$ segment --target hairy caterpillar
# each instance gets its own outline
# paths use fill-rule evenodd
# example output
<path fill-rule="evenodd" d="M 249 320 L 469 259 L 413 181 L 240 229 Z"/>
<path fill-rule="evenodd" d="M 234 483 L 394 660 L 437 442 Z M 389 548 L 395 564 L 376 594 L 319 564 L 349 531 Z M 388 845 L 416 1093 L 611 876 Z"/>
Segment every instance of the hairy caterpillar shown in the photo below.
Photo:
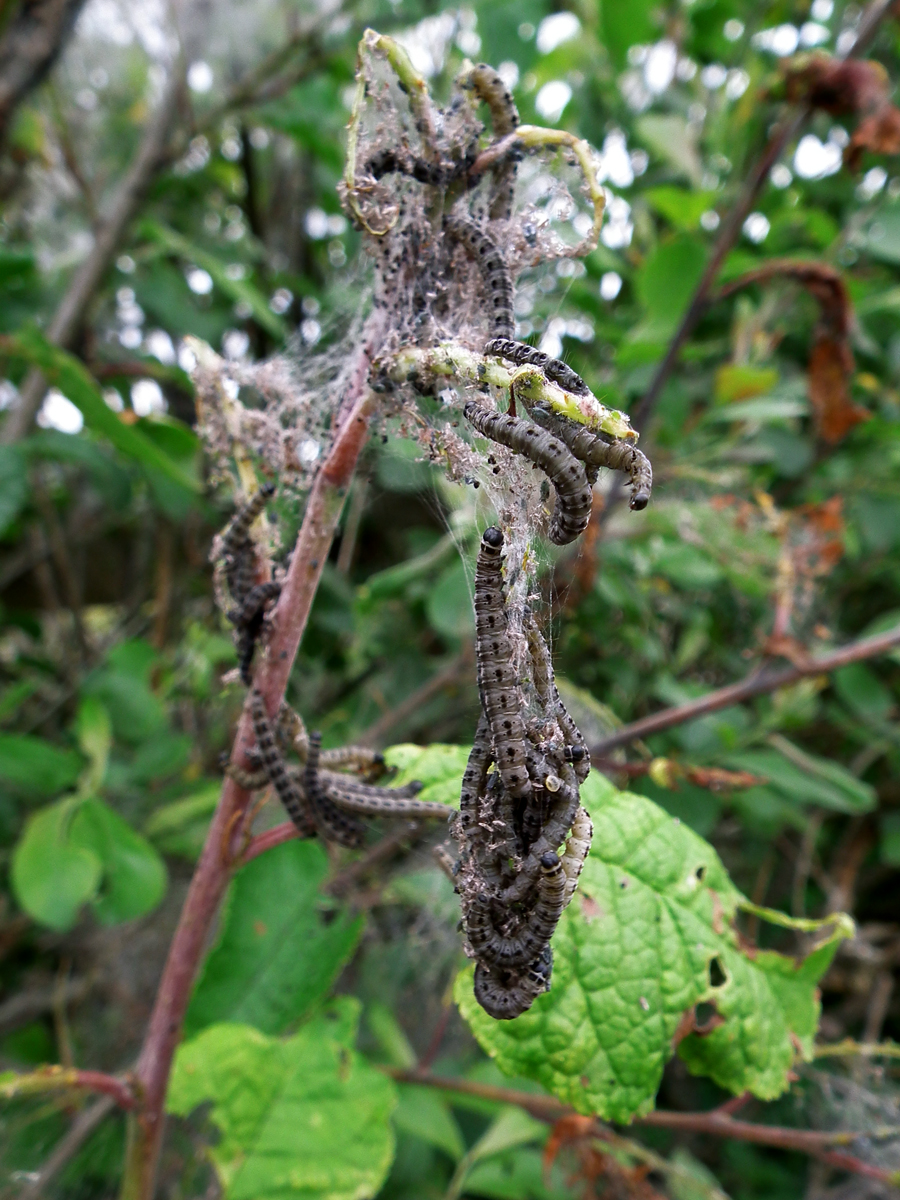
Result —
<path fill-rule="evenodd" d="M 522 972 L 491 969 L 479 962 L 475 968 L 474 991 L 476 1000 L 489 1015 L 498 1020 L 511 1020 L 528 1010 L 537 996 L 549 990 L 552 972 L 552 950 L 548 944 L 536 959 Z"/>
<path fill-rule="evenodd" d="M 490 236 L 479 229 L 472 221 L 460 217 L 450 216 L 445 219 L 445 229 L 449 237 L 459 242 L 478 265 L 491 301 L 494 336 L 500 338 L 512 338 L 515 325 L 513 306 L 514 289 L 511 276 L 502 252 Z"/>
<path fill-rule="evenodd" d="M 319 771 L 319 759 L 322 736 L 317 732 L 310 735 L 307 759 L 303 772 L 303 785 L 316 827 L 322 837 L 353 849 L 361 847 L 364 839 L 364 828 L 360 822 L 342 812 L 327 795 Z"/>
<path fill-rule="evenodd" d="M 590 771 L 590 757 L 581 732 L 564 705 L 556 685 L 550 652 L 533 616 L 529 611 L 525 620 L 525 632 L 531 658 L 534 683 L 545 712 L 556 719 L 565 742 L 564 760 L 572 764 L 578 782 L 583 783 Z"/>
<path fill-rule="evenodd" d="M 290 819 L 303 838 L 315 836 L 316 825 L 300 791 L 288 773 L 267 714 L 264 700 L 260 692 L 254 689 L 250 697 L 251 715 L 262 769 L 282 803 Z"/>
<path fill-rule="evenodd" d="M 386 769 L 384 757 L 380 752 L 364 747 L 347 746 L 320 750 L 320 767 L 346 767 L 361 774 L 376 773 L 383 773 Z M 309 742 L 308 734 L 302 718 L 286 701 L 282 701 L 278 719 L 278 733 L 285 743 L 293 748 L 302 762 L 306 761 Z"/>
<path fill-rule="evenodd" d="M 519 114 L 510 92 L 498 72 L 483 62 L 473 67 L 463 81 L 489 109 L 495 138 L 500 139 L 514 132 L 519 124 Z M 492 220 L 509 220 L 512 212 L 517 162 L 508 160 L 493 168 L 493 193 L 488 214 Z"/>
<path fill-rule="evenodd" d="M 395 789 L 363 784 L 332 772 L 320 771 L 320 778 L 326 795 L 336 806 L 348 812 L 397 817 L 416 817 L 445 820 L 454 812 L 447 805 L 415 799 L 415 795 L 421 788 L 421 784 L 417 782 Z"/>
<path fill-rule="evenodd" d="M 536 405 L 529 411 L 534 420 L 566 444 L 576 458 L 595 470 L 601 466 L 620 471 L 630 476 L 631 493 L 630 508 L 636 511 L 643 510 L 648 504 L 652 489 L 653 476 L 651 463 L 644 454 L 630 443 L 616 440 L 608 441 L 602 436 L 555 413 L 550 413 L 543 405 Z"/>
<path fill-rule="evenodd" d="M 564 906 L 568 906 L 576 889 L 578 880 L 591 847 L 593 827 L 589 814 L 583 807 L 579 806 L 561 859 L 562 867 L 566 877 Z"/>
<path fill-rule="evenodd" d="M 463 413 L 481 434 L 523 455 L 543 470 L 556 490 L 557 499 L 548 535 L 551 542 L 558 545 L 568 545 L 585 530 L 591 518 L 592 493 L 585 474 L 585 469 L 563 443 L 533 424 L 505 414 L 488 411 L 473 401 L 467 401 Z"/>
<path fill-rule="evenodd" d="M 514 904 L 523 901 L 533 889 L 542 869 L 541 859 L 548 851 L 556 852 L 570 830 L 580 802 L 578 787 L 571 765 L 565 763 L 561 770 L 560 788 L 557 792 L 549 794 L 548 812 L 540 834 L 520 863 L 514 880 L 502 890 L 499 899 L 506 904 Z"/>
<path fill-rule="evenodd" d="M 249 686 L 251 679 L 251 668 L 257 642 L 263 627 L 268 602 L 281 594 L 281 584 L 272 581 L 253 586 L 246 595 L 238 608 L 231 610 L 228 614 L 228 618 L 235 626 L 238 635 L 237 646 L 240 678 L 245 685 Z"/>
<path fill-rule="evenodd" d="M 566 391 L 579 395 L 591 395 L 590 390 L 580 376 L 560 360 L 524 343 L 514 340 L 510 337 L 496 336 L 486 343 L 483 351 L 484 355 L 495 355 L 513 363 L 518 366 L 531 365 L 542 371 L 546 378 L 555 382 Z"/>
<path fill-rule="evenodd" d="M 513 798 L 523 798 L 531 792 L 531 786 L 526 766 L 525 729 L 522 713 L 522 702 L 512 664 L 512 649 L 508 638 L 506 608 L 502 577 L 503 534 L 498 527 L 489 527 L 483 534 L 476 563 L 474 604 L 475 610 L 477 675 L 483 708 L 491 730 L 494 755 L 503 784 Z"/>

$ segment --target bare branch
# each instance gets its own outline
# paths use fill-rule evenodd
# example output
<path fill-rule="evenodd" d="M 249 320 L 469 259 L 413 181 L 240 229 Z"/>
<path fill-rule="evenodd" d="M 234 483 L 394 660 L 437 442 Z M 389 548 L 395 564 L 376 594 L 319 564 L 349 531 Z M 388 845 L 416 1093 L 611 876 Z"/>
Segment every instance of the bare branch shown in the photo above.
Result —
<path fill-rule="evenodd" d="M 5 140 L 12 115 L 20 102 L 47 74 L 61 50 L 83 5 L 85 0 L 24 0 L 7 26 L 0 41 L 0 146 Z"/>
<path fill-rule="evenodd" d="M 851 644 L 837 651 L 779 670 L 763 670 L 738 683 L 726 686 L 697 699 L 662 711 L 626 725 L 594 744 L 589 750 L 600 759 L 611 749 L 685 723 L 707 714 L 790 685 L 803 678 L 827 674 L 853 663 L 881 655 L 900 644 L 900 626 L 886 632 Z"/>
<path fill-rule="evenodd" d="M 157 167 L 168 138 L 182 84 L 180 71 L 173 65 L 162 99 L 147 126 L 136 154 L 95 232 L 93 247 L 73 277 L 47 329 L 47 339 L 62 347 L 70 347 L 80 329 L 87 308 L 114 256 L 127 226 L 135 214 Z M 28 372 L 21 389 L 18 404 L 7 417 L 0 432 L 0 444 L 12 444 L 27 434 L 43 401 L 47 384 L 38 370 Z"/>

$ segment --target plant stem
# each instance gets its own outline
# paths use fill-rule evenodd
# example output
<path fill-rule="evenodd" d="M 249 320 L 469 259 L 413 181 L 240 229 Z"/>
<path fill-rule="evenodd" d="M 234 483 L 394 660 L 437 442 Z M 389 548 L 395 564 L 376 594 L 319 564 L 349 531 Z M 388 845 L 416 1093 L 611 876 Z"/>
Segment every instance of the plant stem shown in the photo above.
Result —
<path fill-rule="evenodd" d="M 889 1183 L 897 1183 L 895 1173 L 875 1167 L 836 1147 L 849 1145 L 859 1138 L 890 1134 L 890 1130 L 844 1131 L 805 1130 L 735 1120 L 720 1108 L 709 1112 L 673 1112 L 658 1110 L 636 1120 L 633 1124 L 730 1138 L 775 1148 L 798 1151 L 822 1160 L 840 1169 Z M 576 1115 L 575 1110 L 550 1096 L 523 1092 L 469 1080 L 439 1077 L 423 1070 L 382 1067 L 396 1081 L 412 1083 L 518 1106 L 540 1121 L 554 1123 L 561 1118 Z M 596 1136 L 603 1137 L 607 1130 L 605 1123 L 595 1120 Z"/>
<path fill-rule="evenodd" d="M 601 758 L 610 750 L 624 744 L 685 723 L 707 714 L 790 685 L 803 678 L 827 674 L 847 665 L 880 655 L 900 644 L 900 626 L 884 633 L 852 643 L 830 654 L 810 659 L 805 663 L 776 670 L 763 670 L 738 683 L 721 688 L 681 705 L 666 709 L 626 725 L 591 746 L 591 755 Z"/>
<path fill-rule="evenodd" d="M 130 1122 L 121 1200 L 152 1200 L 164 1124 L 164 1105 L 169 1075 L 192 988 L 209 933 L 234 868 L 242 861 L 241 844 L 250 795 L 227 776 L 170 948 L 135 1074 L 142 1098 L 141 1106 Z M 253 683 L 264 695 L 270 715 L 278 711 L 329 551 L 345 496 L 367 435 L 371 396 L 367 385 L 371 358 L 383 335 L 384 317 L 378 312 L 368 324 L 342 400 L 334 440 L 311 489 L 279 601 L 272 617 L 272 630 L 267 654 Z M 254 743 L 252 724 L 246 707 L 235 736 L 232 758 L 239 766 L 250 768 L 247 752 Z"/>

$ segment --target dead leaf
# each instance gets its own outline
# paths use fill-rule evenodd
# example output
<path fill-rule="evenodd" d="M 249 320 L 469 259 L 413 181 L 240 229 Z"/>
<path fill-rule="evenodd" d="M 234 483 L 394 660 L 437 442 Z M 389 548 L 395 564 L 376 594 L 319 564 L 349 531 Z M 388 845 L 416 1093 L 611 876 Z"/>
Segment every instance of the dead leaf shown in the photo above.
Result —
<path fill-rule="evenodd" d="M 849 392 L 848 381 L 853 369 L 852 355 L 847 344 L 826 335 L 818 338 L 811 352 L 808 369 L 808 387 L 817 433 L 828 445 L 838 445 L 853 427 L 871 416 L 869 411 L 852 400 Z"/>

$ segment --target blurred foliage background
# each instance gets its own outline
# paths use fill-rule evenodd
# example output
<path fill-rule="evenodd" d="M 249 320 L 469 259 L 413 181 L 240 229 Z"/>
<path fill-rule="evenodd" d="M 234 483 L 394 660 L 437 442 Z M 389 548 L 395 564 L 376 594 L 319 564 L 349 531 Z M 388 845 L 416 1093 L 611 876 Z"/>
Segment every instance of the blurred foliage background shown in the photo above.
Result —
<path fill-rule="evenodd" d="M 804 0 L 583 0 L 558 11 L 542 0 L 487 0 L 457 9 L 409 0 L 158 2 L 57 3 L 53 53 L 26 63 L 27 84 L 1 96 L 0 236 L 0 796 L 0 1068 L 59 1061 L 120 1071 L 138 1048 L 164 955 L 219 789 L 219 768 L 243 695 L 219 680 L 236 662 L 230 637 L 212 602 L 208 547 L 232 500 L 207 488 L 195 432 L 189 335 L 237 362 L 282 353 L 299 363 L 336 345 L 365 303 L 369 266 L 337 200 L 357 41 L 367 24 L 399 37 L 440 98 L 467 57 L 498 65 L 526 121 L 561 125 L 599 148 L 609 212 L 598 249 L 518 288 L 519 334 L 571 363 L 606 403 L 635 412 L 695 289 L 718 233 L 786 103 L 811 95 L 810 53 L 840 51 L 861 16 L 855 5 Z M 888 18 L 873 47 L 875 101 L 846 93 L 816 107 L 772 169 L 724 264 L 709 304 L 642 428 L 657 480 L 650 510 L 630 515 L 610 487 L 584 543 L 559 556 L 547 579 L 560 684 L 590 743 L 620 724 L 742 678 L 768 656 L 802 660 L 900 620 L 900 180 L 890 97 L 900 52 L 898 24 Z M 845 908 L 860 925 L 824 980 L 823 1039 L 897 1037 L 900 1015 L 893 974 L 900 957 L 900 653 L 686 723 L 604 764 L 615 780 L 649 796 L 715 844 L 738 885 L 757 902 L 812 917 Z M 469 578 L 457 551 L 472 541 L 471 493 L 447 485 L 410 445 L 392 436 L 366 449 L 291 683 L 291 700 L 329 742 L 470 741 L 477 716 Z M 419 849 L 386 870 L 331 886 L 330 921 L 339 989 L 364 1001 L 363 1044 L 399 1066 L 423 1054 L 450 1073 L 500 1081 L 452 1009 L 447 989 L 461 961 L 453 895 Z M 481 1145 L 497 1106 L 437 1107 L 410 1095 L 397 1111 L 398 1153 L 382 1197 L 641 1195 L 642 1182 L 582 1156 L 542 1176 L 537 1124 Z M 0 1122 L 3 1194 L 75 1198 L 113 1196 L 121 1163 L 122 1123 L 106 1110 L 45 1178 L 39 1173 L 85 1111 L 44 1101 L 11 1104 Z M 794 1153 L 656 1131 L 639 1137 L 687 1168 L 658 1186 L 674 1197 L 880 1196 L 883 1183 L 840 1177 Z M 786 1122 L 827 1124 L 839 1112 L 897 1114 L 891 1070 L 855 1068 L 827 1086 L 811 1072 L 769 1113 Z M 216 1195 L 202 1120 L 174 1122 L 160 1184 L 166 1197 Z M 669 1108 L 710 1108 L 723 1095 L 673 1061 L 659 1099 Z M 8 2 L 0 15 L 0 76 L 22 59 L 24 7 Z M 750 773 L 750 786 L 724 788 L 712 768 Z M 320 858 L 304 866 L 317 880 L 346 866 Z M 35 423 L 17 418 L 27 395 L 37 396 Z M 269 1024 L 276 1033 L 295 1021 L 301 1002 Z M 285 545 L 301 514 L 280 511 Z M 35 393 L 36 364 L 53 386 Z"/>

